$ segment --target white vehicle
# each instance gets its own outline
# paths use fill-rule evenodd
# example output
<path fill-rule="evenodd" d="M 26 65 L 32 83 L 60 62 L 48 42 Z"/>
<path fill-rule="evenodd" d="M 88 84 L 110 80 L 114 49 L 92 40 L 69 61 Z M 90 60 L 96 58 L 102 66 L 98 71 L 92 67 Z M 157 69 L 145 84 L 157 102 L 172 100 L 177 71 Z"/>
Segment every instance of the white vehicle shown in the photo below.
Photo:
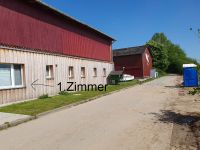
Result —
<path fill-rule="evenodd" d="M 134 80 L 134 76 L 126 74 L 123 74 L 122 80 L 121 78 L 120 81 L 122 82 Z"/>

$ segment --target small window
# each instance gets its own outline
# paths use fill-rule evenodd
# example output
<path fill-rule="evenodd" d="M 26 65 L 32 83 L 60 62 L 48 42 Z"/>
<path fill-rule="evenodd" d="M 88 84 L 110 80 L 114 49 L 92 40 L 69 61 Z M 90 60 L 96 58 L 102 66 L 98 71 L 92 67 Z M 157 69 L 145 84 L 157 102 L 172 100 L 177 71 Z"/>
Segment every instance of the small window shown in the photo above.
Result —
<path fill-rule="evenodd" d="M 81 67 L 81 77 L 84 78 L 85 78 L 85 67 Z"/>
<path fill-rule="evenodd" d="M 53 77 L 53 65 L 47 65 L 46 68 L 46 78 L 48 79 L 52 79 Z"/>
<path fill-rule="evenodd" d="M 93 76 L 96 77 L 97 77 L 97 68 L 93 68 Z"/>
<path fill-rule="evenodd" d="M 14 78 L 15 82 L 15 85 L 18 86 L 22 85 L 22 66 L 20 65 L 14 65 L 14 76 L 15 80 Z"/>
<path fill-rule="evenodd" d="M 0 89 L 9 88 L 22 87 L 23 85 L 23 65 L 19 64 L 0 64 Z"/>
<path fill-rule="evenodd" d="M 74 69 L 71 65 L 69 68 L 69 77 L 72 78 L 74 77 Z"/>
<path fill-rule="evenodd" d="M 103 76 L 106 77 L 106 68 L 103 68 Z"/>

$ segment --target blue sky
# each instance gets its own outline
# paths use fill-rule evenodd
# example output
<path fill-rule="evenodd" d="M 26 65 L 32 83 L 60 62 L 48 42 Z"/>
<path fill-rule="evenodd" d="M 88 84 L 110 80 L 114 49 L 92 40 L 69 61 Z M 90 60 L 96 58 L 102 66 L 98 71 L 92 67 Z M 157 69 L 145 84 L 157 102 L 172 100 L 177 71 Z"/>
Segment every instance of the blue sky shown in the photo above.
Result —
<path fill-rule="evenodd" d="M 200 26 L 200 0 L 122 0 L 95 0 L 55 0 L 57 1 L 49 0 L 42 0 L 46 3 L 71 16 L 111 36 L 118 41 L 113 44 L 113 48 L 119 48 L 133 46 L 137 46 L 145 44 L 152 36 L 156 32 L 164 32 L 170 40 L 176 44 L 180 45 L 184 50 L 188 56 L 200 60 L 200 40 L 195 33 L 189 30 L 190 26 L 196 31 Z"/>

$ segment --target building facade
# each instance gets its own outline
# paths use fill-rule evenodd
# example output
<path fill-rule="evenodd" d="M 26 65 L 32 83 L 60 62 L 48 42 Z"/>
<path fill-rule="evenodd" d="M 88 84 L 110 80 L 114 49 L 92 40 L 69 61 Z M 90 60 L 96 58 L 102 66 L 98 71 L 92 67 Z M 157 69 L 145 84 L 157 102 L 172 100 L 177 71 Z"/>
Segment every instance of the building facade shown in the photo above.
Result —
<path fill-rule="evenodd" d="M 52 95 L 58 94 L 60 90 L 58 84 L 62 82 L 62 89 L 67 89 L 67 82 L 75 82 L 78 84 L 106 84 L 106 79 L 109 73 L 113 70 L 112 53 L 112 38 L 99 31 L 88 26 L 40 2 L 33 0 L 2 0 L 0 3 L 0 28 L 1 32 L 0 37 L 0 104 L 9 103 L 29 99 L 33 99 L 45 94 Z"/>
<path fill-rule="evenodd" d="M 115 69 L 116 70 L 124 70 L 124 73 L 127 74 L 135 76 L 137 78 L 145 78 L 150 76 L 150 72 L 152 68 L 152 59 L 149 48 L 146 46 L 140 46 L 138 47 L 134 47 L 119 49 L 113 50 L 113 58 Z"/>

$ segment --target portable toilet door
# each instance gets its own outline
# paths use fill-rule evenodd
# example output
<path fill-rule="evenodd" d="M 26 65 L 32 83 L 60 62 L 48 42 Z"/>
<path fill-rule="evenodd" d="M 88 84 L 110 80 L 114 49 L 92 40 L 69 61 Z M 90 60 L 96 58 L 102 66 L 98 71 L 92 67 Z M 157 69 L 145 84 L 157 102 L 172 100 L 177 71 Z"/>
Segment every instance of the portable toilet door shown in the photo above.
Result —
<path fill-rule="evenodd" d="M 198 67 L 194 64 L 184 64 L 183 67 L 184 83 L 184 86 L 187 87 L 197 87 L 198 85 L 198 73 L 196 67 Z"/>

